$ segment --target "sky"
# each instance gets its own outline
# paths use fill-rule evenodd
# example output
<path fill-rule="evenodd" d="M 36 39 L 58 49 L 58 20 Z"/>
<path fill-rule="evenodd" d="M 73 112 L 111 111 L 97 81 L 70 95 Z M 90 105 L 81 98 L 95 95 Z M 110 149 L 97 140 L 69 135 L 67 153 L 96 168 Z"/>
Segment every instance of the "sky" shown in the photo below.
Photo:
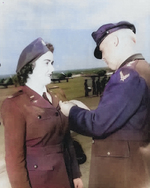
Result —
<path fill-rule="evenodd" d="M 96 59 L 93 54 L 96 45 L 91 36 L 92 32 L 97 30 L 102 25 L 108 23 L 115 23 L 121 21 L 128 21 L 134 24 L 136 28 L 136 33 L 138 48 L 139 52 L 143 54 L 146 60 L 150 63 L 150 0 L 40 0 L 42 1 L 34 0 L 0 0 L 0 75 L 7 74 L 15 74 L 16 69 L 19 57 L 23 49 L 34 40 L 39 37 L 43 38 L 44 41 L 52 43 L 55 47 L 54 54 L 54 65 L 55 71 L 78 69 L 84 69 L 102 67 L 106 67 L 105 62 Z"/>

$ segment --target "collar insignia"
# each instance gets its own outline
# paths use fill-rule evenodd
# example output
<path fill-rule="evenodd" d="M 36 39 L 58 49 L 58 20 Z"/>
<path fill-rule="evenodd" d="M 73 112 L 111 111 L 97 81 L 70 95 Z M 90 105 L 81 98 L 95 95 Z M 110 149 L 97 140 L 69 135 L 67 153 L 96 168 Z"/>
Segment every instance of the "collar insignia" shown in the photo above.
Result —
<path fill-rule="evenodd" d="M 30 96 L 30 99 L 33 99 L 34 97 L 34 95 Z"/>
<path fill-rule="evenodd" d="M 128 63 L 127 66 L 132 66 L 132 64 L 136 61 L 132 61 Z"/>

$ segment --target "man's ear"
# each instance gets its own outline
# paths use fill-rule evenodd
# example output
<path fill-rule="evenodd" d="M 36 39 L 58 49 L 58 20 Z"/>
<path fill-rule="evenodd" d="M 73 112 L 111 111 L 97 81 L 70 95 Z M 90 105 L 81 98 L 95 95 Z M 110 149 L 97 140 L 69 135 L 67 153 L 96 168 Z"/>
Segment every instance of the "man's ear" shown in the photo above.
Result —
<path fill-rule="evenodd" d="M 113 35 L 113 42 L 115 47 L 117 47 L 119 43 L 119 38 L 115 35 Z"/>

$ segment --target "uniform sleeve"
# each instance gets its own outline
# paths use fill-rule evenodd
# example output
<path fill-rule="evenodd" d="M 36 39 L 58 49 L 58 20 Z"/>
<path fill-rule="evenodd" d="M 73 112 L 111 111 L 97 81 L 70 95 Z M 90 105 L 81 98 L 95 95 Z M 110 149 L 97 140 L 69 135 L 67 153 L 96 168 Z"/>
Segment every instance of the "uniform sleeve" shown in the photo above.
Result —
<path fill-rule="evenodd" d="M 6 165 L 7 171 L 12 188 L 31 188 L 28 178 L 27 173 L 25 161 L 25 121 L 23 116 L 16 104 L 14 103 L 12 99 L 6 99 L 3 103 L 2 108 L 1 110 L 5 133 L 5 145 L 6 157 L 5 155 Z"/>
<path fill-rule="evenodd" d="M 83 109 L 76 106 L 72 107 L 69 116 L 70 127 L 72 130 L 84 135 L 88 136 L 101 138 L 106 137 L 110 134 L 124 126 L 129 120 L 133 115 L 135 115 L 142 102 L 143 97 L 147 89 L 147 87 L 144 79 L 140 77 L 136 71 L 127 69 L 123 69 L 115 73 L 111 78 L 109 82 L 106 87 L 97 109 L 89 111 Z"/>
<path fill-rule="evenodd" d="M 69 129 L 65 137 L 65 145 L 66 145 L 70 158 L 69 156 L 70 160 L 70 165 L 69 170 L 72 175 L 72 177 L 73 179 L 81 177 L 81 173 L 79 167 L 79 165 L 77 161 L 75 150 L 73 143 L 72 138 L 70 134 L 70 133 Z"/>

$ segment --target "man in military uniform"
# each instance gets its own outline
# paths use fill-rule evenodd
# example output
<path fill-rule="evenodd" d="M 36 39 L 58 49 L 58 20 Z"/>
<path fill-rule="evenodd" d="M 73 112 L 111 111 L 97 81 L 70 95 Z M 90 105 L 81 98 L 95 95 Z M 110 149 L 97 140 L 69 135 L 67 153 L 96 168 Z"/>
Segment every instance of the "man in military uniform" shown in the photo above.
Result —
<path fill-rule="evenodd" d="M 146 188 L 150 187 L 149 167 L 150 162 L 149 149 L 148 145 L 149 141 L 149 117 L 150 109 L 149 111 L 150 93 L 150 67 L 141 54 L 136 51 L 136 39 L 135 37 L 136 29 L 134 25 L 125 21 L 113 24 L 113 23 L 103 25 L 96 31 L 91 34 L 96 43 L 96 47 L 94 52 L 94 56 L 99 59 L 103 59 L 110 68 L 116 72 L 111 77 L 105 88 L 103 95 L 97 108 L 94 110 L 89 111 L 77 106 L 70 102 L 60 103 L 62 112 L 67 116 L 69 114 L 69 119 L 72 130 L 84 135 L 93 137 L 92 152 L 90 175 L 89 184 L 89 188 Z"/>

